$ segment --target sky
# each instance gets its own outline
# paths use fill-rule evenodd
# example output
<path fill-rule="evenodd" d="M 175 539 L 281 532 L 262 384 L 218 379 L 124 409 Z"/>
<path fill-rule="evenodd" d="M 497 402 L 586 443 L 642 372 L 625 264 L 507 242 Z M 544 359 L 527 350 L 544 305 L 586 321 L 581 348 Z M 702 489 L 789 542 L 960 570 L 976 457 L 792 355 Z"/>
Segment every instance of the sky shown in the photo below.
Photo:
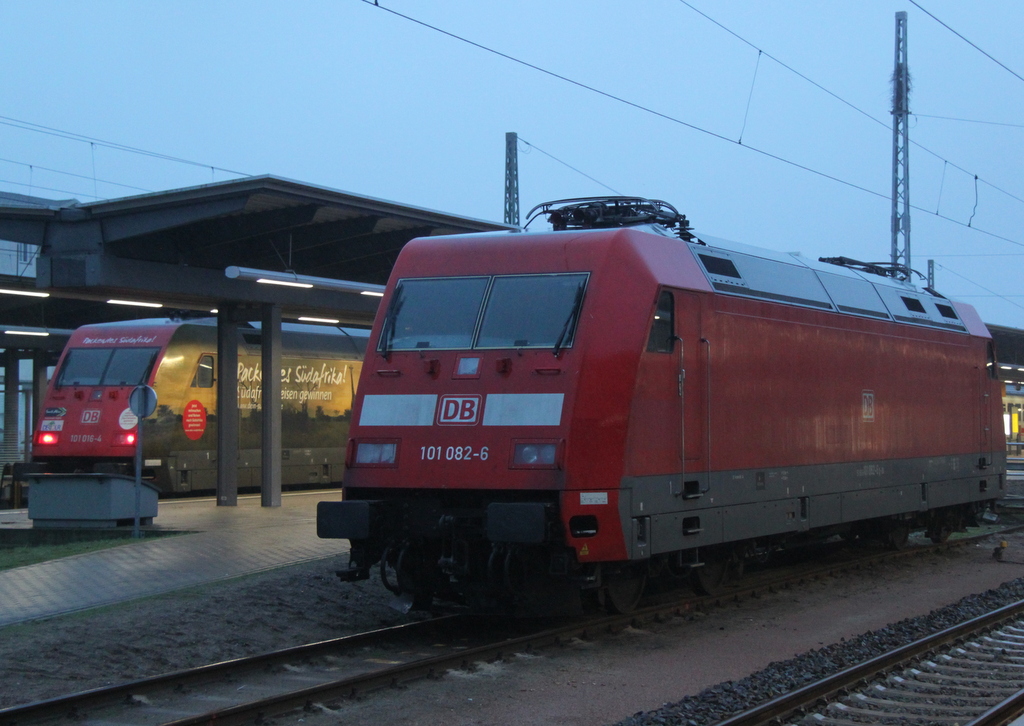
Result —
<path fill-rule="evenodd" d="M 518 133 L 521 211 L 553 199 L 618 193 L 666 200 L 685 214 L 698 232 L 783 252 L 889 261 L 892 163 L 891 95 L 896 11 L 907 11 L 910 76 L 910 181 L 912 266 L 923 273 L 934 259 L 937 291 L 974 305 L 987 323 L 1024 328 L 1024 295 L 1019 272 L 1024 256 L 1024 47 L 1024 4 L 1018 1 L 890 0 L 757 2 L 737 0 L 445 0 L 291 0 L 287 3 L 225 0 L 155 2 L 3 0 L 0 11 L 0 191 L 87 202 L 264 174 L 481 219 L 503 220 L 505 132 Z"/>

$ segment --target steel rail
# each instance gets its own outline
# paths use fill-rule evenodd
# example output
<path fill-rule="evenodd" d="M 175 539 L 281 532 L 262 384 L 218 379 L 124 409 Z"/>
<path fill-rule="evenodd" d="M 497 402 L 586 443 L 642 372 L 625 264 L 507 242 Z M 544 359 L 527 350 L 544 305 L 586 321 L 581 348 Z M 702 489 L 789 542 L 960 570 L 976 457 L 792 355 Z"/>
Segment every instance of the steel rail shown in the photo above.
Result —
<path fill-rule="evenodd" d="M 989 629 L 1024 613 L 1024 599 L 935 633 L 819 680 L 716 723 L 715 726 L 755 726 L 788 716 L 822 699 L 829 699 L 841 691 L 923 655 L 942 646 L 961 639 L 980 631 Z"/>
<path fill-rule="evenodd" d="M 435 675 L 444 668 L 458 667 L 470 662 L 499 657 L 508 652 L 557 645 L 562 639 L 576 637 L 588 638 L 591 633 L 616 630 L 628 625 L 682 615 L 690 611 L 706 609 L 726 601 L 735 601 L 775 591 L 792 583 L 834 575 L 838 572 L 874 565 L 890 560 L 942 550 L 1000 534 L 996 531 L 941 544 L 929 544 L 801 569 L 777 578 L 733 589 L 721 594 L 696 597 L 692 596 L 642 608 L 625 615 L 602 616 L 483 646 L 383 669 L 269 698 L 171 722 L 175 725 L 206 723 L 235 723 L 255 714 L 310 706 L 316 701 L 342 697 Z M 337 638 L 155 676 L 22 705 L 0 709 L 0 726 L 48 717 L 56 713 L 80 714 L 86 709 L 126 700 L 138 693 L 185 683 L 207 681 L 226 674 L 288 658 L 307 657 L 388 638 L 415 637 L 425 630 L 454 626 L 466 616 L 457 614 Z"/>
<path fill-rule="evenodd" d="M 213 711 L 192 717 L 167 722 L 162 726 L 197 726 L 204 724 L 223 726 L 252 723 L 254 716 L 258 722 L 267 717 L 284 713 L 299 708 L 313 710 L 318 702 L 355 697 L 364 693 L 386 687 L 398 687 L 417 680 L 439 677 L 443 670 L 455 667 L 468 668 L 472 662 L 502 660 L 506 654 L 526 652 L 561 644 L 564 638 L 575 636 L 586 638 L 591 630 L 605 624 L 619 624 L 624 616 L 614 616 L 580 625 L 555 628 L 530 635 L 464 650 L 456 654 L 442 655 L 363 674 L 252 702 Z"/>
<path fill-rule="evenodd" d="M 21 705 L 0 709 L 0 725 L 22 723 L 24 719 L 50 715 L 61 710 L 73 713 L 89 707 L 121 700 L 139 692 L 181 683 L 206 680 L 242 669 L 262 665 L 275 660 L 298 657 L 307 657 L 326 652 L 358 646 L 381 639 L 415 636 L 421 631 L 428 630 L 444 625 L 452 625 L 464 616 L 458 615 L 446 615 L 437 618 L 359 633 L 256 655 L 243 657 L 172 672 Z"/>
<path fill-rule="evenodd" d="M 844 563 L 833 563 L 792 574 L 786 579 L 739 589 L 726 595 L 691 597 L 671 603 L 646 607 L 629 614 L 606 616 L 553 628 L 525 636 L 396 666 L 319 685 L 166 723 L 164 726 L 198 726 L 205 723 L 223 726 L 242 724 L 295 710 L 317 710 L 323 703 L 351 698 L 384 687 L 399 687 L 417 680 L 440 677 L 445 669 L 468 667 L 473 662 L 502 659 L 508 653 L 527 652 L 557 645 L 570 638 L 589 639 L 592 633 L 613 632 L 628 625 L 679 615 L 727 600 L 756 597 L 759 593 L 787 583 L 831 575 L 838 571 L 947 548 L 960 542 L 967 543 L 971 540 L 965 538 L 955 543 L 931 544 L 920 547 L 882 553 Z"/>
<path fill-rule="evenodd" d="M 972 721 L 968 722 L 965 726 L 1005 726 L 1024 713 L 1024 688 L 1004 700 Z"/>

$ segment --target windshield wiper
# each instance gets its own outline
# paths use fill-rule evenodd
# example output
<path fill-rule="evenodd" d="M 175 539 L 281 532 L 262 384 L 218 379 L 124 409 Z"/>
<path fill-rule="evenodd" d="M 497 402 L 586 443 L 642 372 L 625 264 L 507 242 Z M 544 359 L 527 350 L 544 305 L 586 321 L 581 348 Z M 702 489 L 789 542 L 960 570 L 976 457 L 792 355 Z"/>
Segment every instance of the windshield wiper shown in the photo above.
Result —
<path fill-rule="evenodd" d="M 581 281 L 578 286 L 572 308 L 554 345 L 553 350 L 553 354 L 557 357 L 569 333 L 573 328 L 578 317 L 581 306 L 584 291 L 585 283 Z"/>
<path fill-rule="evenodd" d="M 380 349 L 385 359 L 389 360 L 396 324 L 396 318 L 404 303 L 404 298 L 402 295 L 403 286 L 398 285 L 395 290 L 389 305 L 384 325 L 382 330 L 381 337 Z"/>

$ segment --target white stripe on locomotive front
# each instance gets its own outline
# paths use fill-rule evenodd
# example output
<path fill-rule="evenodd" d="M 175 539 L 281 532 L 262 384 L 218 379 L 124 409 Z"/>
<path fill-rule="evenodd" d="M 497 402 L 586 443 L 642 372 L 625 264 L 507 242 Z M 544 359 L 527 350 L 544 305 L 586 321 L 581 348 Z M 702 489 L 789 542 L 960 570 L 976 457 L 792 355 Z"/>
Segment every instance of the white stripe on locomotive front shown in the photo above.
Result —
<path fill-rule="evenodd" d="M 362 410 L 359 423 L 363 426 L 433 426 L 438 395 L 432 394 L 408 395 L 368 395 L 364 396 Z"/>
<path fill-rule="evenodd" d="M 561 421 L 564 397 L 563 393 L 535 394 L 487 394 L 484 407 L 483 426 L 558 426 Z M 402 394 L 367 395 L 364 398 L 359 422 L 360 426 L 429 426 L 434 424 L 438 396 L 433 394 L 412 395 Z"/>
<path fill-rule="evenodd" d="M 488 394 L 485 403 L 483 421 L 483 426 L 558 426 L 561 421 L 564 393 L 541 394 Z"/>

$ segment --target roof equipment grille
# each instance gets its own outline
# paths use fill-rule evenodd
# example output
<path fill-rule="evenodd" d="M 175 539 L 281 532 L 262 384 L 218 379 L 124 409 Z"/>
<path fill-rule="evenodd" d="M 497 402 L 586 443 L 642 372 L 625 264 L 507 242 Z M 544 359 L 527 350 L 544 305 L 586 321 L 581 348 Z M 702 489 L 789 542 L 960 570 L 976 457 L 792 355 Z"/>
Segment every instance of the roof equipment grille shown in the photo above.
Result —
<path fill-rule="evenodd" d="M 681 239 L 690 242 L 693 238 L 688 220 L 671 205 L 664 201 L 633 197 L 616 196 L 612 197 L 594 197 L 565 199 L 543 203 L 533 208 L 527 216 L 527 227 L 537 216 L 546 215 L 555 230 L 609 228 L 651 224 L 657 224 L 670 229 L 675 229 Z"/>

